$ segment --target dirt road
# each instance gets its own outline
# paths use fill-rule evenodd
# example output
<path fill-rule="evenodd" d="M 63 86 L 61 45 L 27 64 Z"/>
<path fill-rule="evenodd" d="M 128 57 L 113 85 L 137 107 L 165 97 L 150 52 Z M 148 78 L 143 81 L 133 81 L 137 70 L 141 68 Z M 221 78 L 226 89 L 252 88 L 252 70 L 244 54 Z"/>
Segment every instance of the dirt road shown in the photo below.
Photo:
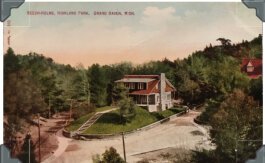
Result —
<path fill-rule="evenodd" d="M 64 144 L 67 146 L 65 139 L 67 139 L 62 136 L 58 135 L 59 131 L 64 127 L 67 119 L 69 119 L 69 114 L 67 113 L 62 113 L 55 115 L 49 119 L 41 118 L 41 128 L 40 127 L 41 135 L 41 160 L 44 160 L 55 154 L 57 154 L 56 156 L 62 155 L 61 154 L 54 153 L 56 152 L 59 146 L 61 150 L 61 148 Z M 32 125 L 29 129 L 32 137 L 32 139 L 36 147 L 35 150 L 36 159 L 37 161 L 39 156 L 38 153 L 38 127 Z"/>
<path fill-rule="evenodd" d="M 203 127 L 194 124 L 193 119 L 201 112 L 191 111 L 189 113 L 168 122 L 148 130 L 125 136 L 126 152 L 127 158 L 127 162 L 132 163 L 142 159 L 140 156 L 141 154 L 163 149 L 170 148 L 175 148 L 194 149 L 198 147 L 210 148 L 207 132 Z M 121 156 L 123 156 L 122 143 L 121 138 L 111 138 L 113 139 L 95 140 L 88 141 L 76 140 L 68 141 L 67 148 L 58 146 L 60 148 L 65 149 L 63 153 L 59 156 L 53 157 L 51 163 L 85 163 L 92 162 L 92 157 L 97 154 L 101 154 L 107 149 L 112 146 L 117 149 Z"/>

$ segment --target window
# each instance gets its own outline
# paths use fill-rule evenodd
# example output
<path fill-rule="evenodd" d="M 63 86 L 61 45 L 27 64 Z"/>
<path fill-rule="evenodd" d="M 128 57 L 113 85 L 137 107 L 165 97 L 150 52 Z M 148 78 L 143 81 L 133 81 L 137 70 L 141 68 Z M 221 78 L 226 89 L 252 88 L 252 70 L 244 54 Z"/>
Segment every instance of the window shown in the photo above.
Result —
<path fill-rule="evenodd" d="M 138 89 L 144 89 L 144 83 L 138 83 Z"/>
<path fill-rule="evenodd" d="M 141 96 L 142 100 L 142 103 L 145 104 L 147 103 L 147 96 Z"/>
<path fill-rule="evenodd" d="M 154 95 L 150 95 L 149 98 L 149 103 L 150 105 L 154 105 L 155 103 L 155 95 L 153 94 Z"/>
<path fill-rule="evenodd" d="M 247 65 L 247 72 L 253 72 L 254 71 L 254 67 L 252 63 L 250 61 Z"/>
<path fill-rule="evenodd" d="M 167 96 L 167 100 L 170 100 L 171 98 L 171 94 L 168 94 Z"/>
<path fill-rule="evenodd" d="M 254 70 L 254 66 L 247 66 L 247 72 L 253 72 Z"/>
<path fill-rule="evenodd" d="M 129 89 L 130 88 L 131 89 L 135 89 L 135 83 L 130 83 Z"/>

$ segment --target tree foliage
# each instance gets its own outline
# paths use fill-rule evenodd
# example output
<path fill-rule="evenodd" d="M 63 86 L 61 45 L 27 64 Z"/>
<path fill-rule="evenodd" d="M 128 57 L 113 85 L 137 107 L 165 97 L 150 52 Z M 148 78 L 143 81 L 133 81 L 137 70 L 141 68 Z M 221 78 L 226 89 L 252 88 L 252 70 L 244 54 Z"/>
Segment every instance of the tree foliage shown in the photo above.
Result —
<path fill-rule="evenodd" d="M 242 114 L 248 114 L 249 109 L 254 107 L 253 99 L 259 102 L 258 106 L 262 106 L 262 79 L 255 80 L 251 80 L 240 70 L 240 66 L 242 58 L 262 58 L 262 34 L 250 41 L 243 40 L 241 43 L 234 44 L 230 39 L 222 38 L 216 40 L 221 42 L 221 46 L 209 44 L 202 50 L 196 51 L 186 58 L 182 59 L 177 59 L 172 61 L 166 58 L 159 61 L 152 61 L 142 64 L 134 65 L 129 62 L 125 62 L 108 65 L 104 65 L 94 64 L 86 68 L 80 64 L 75 67 L 68 65 L 55 63 L 52 58 L 45 57 L 42 54 L 32 53 L 20 55 L 15 53 L 10 47 L 4 56 L 4 113 L 6 118 L 5 133 L 5 139 L 11 136 L 24 127 L 22 126 L 37 113 L 47 117 L 49 109 L 53 115 L 54 112 L 70 110 L 71 101 L 74 101 L 73 108 L 74 118 L 77 118 L 83 114 L 93 111 L 95 107 L 114 104 L 120 106 L 121 116 L 125 122 L 134 116 L 134 105 L 131 99 L 126 96 L 127 93 L 125 88 L 116 84 L 115 81 L 120 79 L 127 74 L 157 74 L 164 73 L 170 82 L 175 86 L 177 97 L 183 99 L 185 104 L 201 104 L 205 102 L 209 104 L 206 110 L 202 115 L 203 119 L 209 123 L 213 123 L 218 129 L 218 121 L 211 121 L 211 117 L 215 114 L 215 118 L 221 117 L 220 123 L 227 120 L 237 126 L 237 120 L 228 118 L 236 117 L 235 112 L 229 110 L 225 106 L 226 101 L 236 95 L 243 99 L 247 99 L 247 109 L 242 111 Z M 261 135 L 260 131 L 253 135 L 254 126 L 260 124 L 260 117 L 253 113 L 256 119 L 249 119 L 240 114 L 238 115 L 249 128 L 243 130 L 245 135 L 239 135 L 247 138 L 256 137 Z M 221 144 L 222 137 L 227 139 L 236 134 L 225 128 L 228 132 L 219 132 L 219 136 L 215 137 L 218 146 L 234 145 L 234 142 L 227 141 L 228 144 Z M 228 160 L 234 156 L 230 148 L 225 152 L 221 151 L 224 155 L 228 156 Z M 236 111 L 240 111 L 236 104 L 231 106 Z M 242 93 L 234 92 L 240 89 Z M 239 104 L 241 99 L 235 99 Z M 234 116 L 226 116 L 231 113 Z M 247 97 L 252 96 L 252 100 Z M 220 116 L 224 113 L 224 117 Z"/>
<path fill-rule="evenodd" d="M 213 140 L 217 146 L 217 148 L 215 152 L 215 156 L 219 162 L 235 162 L 235 158 L 237 157 L 238 162 L 243 162 L 252 157 L 255 156 L 255 151 L 262 145 L 262 141 L 251 141 L 254 140 L 262 140 L 262 110 L 259 106 L 257 102 L 253 100 L 253 98 L 247 95 L 242 91 L 237 89 L 232 92 L 221 104 L 217 112 L 213 116 L 211 120 L 211 125 L 213 128 L 212 132 L 211 132 Z"/>
<path fill-rule="evenodd" d="M 123 97 L 118 103 L 118 105 L 120 109 L 121 122 L 125 123 L 129 121 L 135 116 L 135 112 L 136 106 L 131 98 L 127 97 Z"/>
<path fill-rule="evenodd" d="M 121 84 L 118 83 L 114 85 L 112 93 L 112 100 L 114 105 L 118 103 L 120 100 L 125 99 L 128 95 L 128 89 L 122 84 Z"/>
<path fill-rule="evenodd" d="M 111 147 L 105 151 L 102 155 L 102 158 L 99 157 L 101 156 L 96 156 L 98 157 L 93 160 L 94 163 L 125 163 L 125 162 L 117 152 L 115 148 Z"/>
<path fill-rule="evenodd" d="M 15 136 L 16 132 L 21 131 L 25 126 L 25 122 L 31 121 L 32 117 L 38 113 L 42 113 L 46 110 L 47 106 L 42 97 L 40 90 L 34 82 L 29 72 L 22 70 L 15 73 L 8 74 L 4 81 L 5 82 L 4 93 L 4 114 L 7 120 L 8 124 L 8 128 L 5 129 L 5 133 L 4 138 L 6 140 L 10 137 Z"/>
<path fill-rule="evenodd" d="M 91 102 L 97 106 L 102 106 L 106 105 L 106 100 L 107 94 L 106 89 L 107 85 L 105 81 L 104 70 L 102 69 L 101 68 L 99 64 L 93 64 L 90 69 L 89 71 L 90 75 L 90 88 L 91 98 Z"/>
<path fill-rule="evenodd" d="M 31 163 L 37 163 L 34 151 L 35 149 L 35 147 L 32 140 L 30 135 L 28 134 L 27 134 L 24 140 L 24 142 L 22 146 L 22 151 L 20 155 L 17 157 L 24 163 L 25 163 L 29 162 L 30 159 L 30 162 Z"/>

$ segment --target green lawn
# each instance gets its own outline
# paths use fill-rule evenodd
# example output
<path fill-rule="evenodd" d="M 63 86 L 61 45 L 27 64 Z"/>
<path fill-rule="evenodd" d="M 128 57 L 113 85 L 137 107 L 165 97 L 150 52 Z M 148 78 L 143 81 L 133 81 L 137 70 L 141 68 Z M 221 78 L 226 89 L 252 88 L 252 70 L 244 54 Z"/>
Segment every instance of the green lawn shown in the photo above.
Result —
<path fill-rule="evenodd" d="M 136 111 L 136 115 L 132 120 L 131 122 L 127 123 L 124 125 L 120 123 L 120 119 L 119 110 L 112 111 L 108 113 L 106 113 L 100 117 L 96 123 L 94 124 L 87 130 L 83 133 L 92 134 L 101 134 L 118 133 L 122 132 L 129 131 L 148 125 L 162 119 L 170 116 L 179 112 L 183 110 L 182 108 L 173 108 L 160 112 L 156 112 L 150 113 L 146 110 L 140 107 L 137 107 Z M 96 113 L 94 112 L 83 116 L 73 122 L 68 126 L 65 128 L 69 131 L 74 131 L 81 127 L 81 125 L 87 121 L 89 119 Z M 112 109 L 113 108 L 115 108 L 111 106 L 104 106 L 106 107 L 101 107 L 96 109 L 96 112 L 100 112 Z"/>
<path fill-rule="evenodd" d="M 136 115 L 130 123 L 127 123 L 124 125 L 120 123 L 120 119 L 119 110 L 111 111 L 113 112 L 106 113 L 99 118 L 98 121 L 85 131 L 84 133 L 89 134 L 103 134 L 118 133 L 126 131 L 129 131 L 145 126 L 154 122 L 157 121 L 156 117 L 151 115 L 149 112 L 139 107 L 137 107 L 136 111 Z"/>
<path fill-rule="evenodd" d="M 87 114 L 72 122 L 71 123 L 70 125 L 65 128 L 69 131 L 74 131 L 78 129 L 80 126 L 81 128 L 81 125 L 87 121 L 89 119 L 96 113 L 94 112 Z"/>
<path fill-rule="evenodd" d="M 114 106 L 103 106 L 105 107 L 96 108 L 96 112 L 100 112 L 109 110 L 115 108 Z"/>
<path fill-rule="evenodd" d="M 150 113 L 152 114 L 159 120 L 163 119 L 175 114 L 180 112 L 184 110 L 183 108 L 172 108 L 159 112 L 154 112 Z"/>
<path fill-rule="evenodd" d="M 136 115 L 132 120 L 132 121 L 127 123 L 124 125 L 120 123 L 120 119 L 119 110 L 112 111 L 108 113 L 106 113 L 99 118 L 95 124 L 94 124 L 83 133 L 87 134 L 110 134 L 123 132 L 135 130 L 135 129 L 143 127 L 162 119 L 168 117 L 181 111 L 183 110 L 179 109 L 171 109 L 156 113 L 150 113 L 146 110 L 140 107 L 137 107 L 136 111 Z"/>
<path fill-rule="evenodd" d="M 111 106 L 106 106 L 104 107 L 96 108 L 96 109 L 95 112 L 92 113 L 87 114 L 83 116 L 72 122 L 71 123 L 70 125 L 65 128 L 69 131 L 74 131 L 81 127 L 82 124 L 84 123 L 94 115 L 96 111 L 97 112 L 100 112 L 108 110 L 115 108 Z"/>

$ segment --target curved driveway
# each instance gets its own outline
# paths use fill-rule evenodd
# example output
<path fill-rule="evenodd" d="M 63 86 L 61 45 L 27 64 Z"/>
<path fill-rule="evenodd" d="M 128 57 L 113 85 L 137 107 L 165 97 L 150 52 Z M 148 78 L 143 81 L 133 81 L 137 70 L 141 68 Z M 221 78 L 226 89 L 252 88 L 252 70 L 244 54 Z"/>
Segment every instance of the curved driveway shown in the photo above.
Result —
<path fill-rule="evenodd" d="M 189 113 L 181 116 L 175 119 L 145 131 L 139 132 L 129 135 L 125 136 L 127 163 L 136 162 L 141 159 L 137 154 L 145 153 L 153 151 L 170 147 L 178 147 L 188 149 L 194 149 L 197 147 L 201 147 L 210 148 L 207 131 L 201 126 L 194 124 L 193 119 L 201 112 L 191 111 Z M 97 154 L 102 154 L 107 149 L 112 146 L 117 149 L 117 150 L 123 158 L 122 140 L 120 136 L 120 138 L 116 137 L 117 138 L 98 140 L 85 141 L 79 140 L 71 140 L 68 144 L 63 153 L 59 156 L 54 157 L 50 163 L 87 163 L 92 162 L 92 158 Z"/>

